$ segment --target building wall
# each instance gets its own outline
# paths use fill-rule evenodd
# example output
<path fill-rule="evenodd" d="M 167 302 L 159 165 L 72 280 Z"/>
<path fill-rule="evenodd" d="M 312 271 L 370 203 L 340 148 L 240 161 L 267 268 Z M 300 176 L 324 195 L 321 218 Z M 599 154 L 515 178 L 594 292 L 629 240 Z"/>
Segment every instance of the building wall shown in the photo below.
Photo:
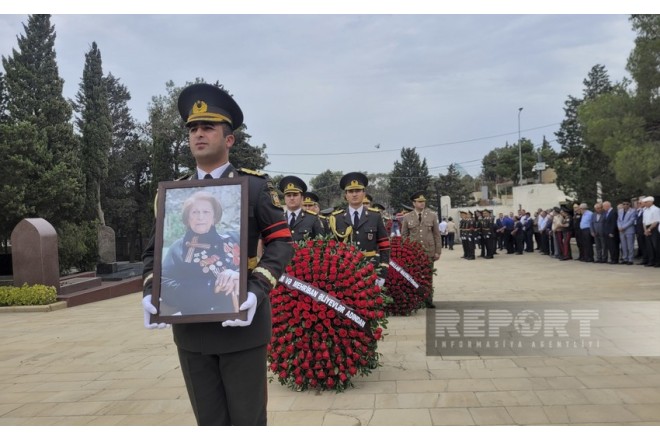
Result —
<path fill-rule="evenodd" d="M 490 209 L 494 214 L 495 218 L 501 212 L 508 215 L 512 211 L 515 215 L 520 208 L 533 213 L 539 208 L 544 209 L 548 209 L 559 205 L 571 199 L 559 189 L 553 182 L 549 184 L 535 184 L 513 187 L 513 198 L 503 200 L 508 203 L 501 205 L 473 206 L 468 207 L 446 208 L 451 206 L 451 200 L 445 201 L 445 197 L 442 198 L 443 208 L 443 216 L 447 217 L 451 216 L 454 220 L 460 219 L 459 210 L 468 210 L 472 212 L 476 210 Z"/>

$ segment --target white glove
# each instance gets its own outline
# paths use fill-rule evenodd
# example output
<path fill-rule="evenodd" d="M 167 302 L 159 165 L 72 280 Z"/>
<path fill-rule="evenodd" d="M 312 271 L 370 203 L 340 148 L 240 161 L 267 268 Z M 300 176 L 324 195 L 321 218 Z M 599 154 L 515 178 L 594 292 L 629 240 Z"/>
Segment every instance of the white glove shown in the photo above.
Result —
<path fill-rule="evenodd" d="M 248 292 L 248 296 L 246 301 L 242 304 L 239 309 L 241 311 L 247 310 L 247 320 L 229 320 L 222 322 L 222 327 L 242 327 L 249 326 L 252 322 L 257 306 L 257 299 L 255 294 L 251 292 Z"/>
<path fill-rule="evenodd" d="M 166 328 L 170 328 L 170 324 L 162 323 L 150 323 L 150 316 L 157 313 L 156 309 L 151 302 L 152 296 L 150 294 L 142 298 L 142 304 L 144 312 L 144 324 L 145 328 L 150 329 L 154 329 L 156 328 L 161 329 Z"/>
<path fill-rule="evenodd" d="M 382 287 L 385 283 L 385 279 L 380 277 L 378 277 L 375 282 L 376 286 Z"/>

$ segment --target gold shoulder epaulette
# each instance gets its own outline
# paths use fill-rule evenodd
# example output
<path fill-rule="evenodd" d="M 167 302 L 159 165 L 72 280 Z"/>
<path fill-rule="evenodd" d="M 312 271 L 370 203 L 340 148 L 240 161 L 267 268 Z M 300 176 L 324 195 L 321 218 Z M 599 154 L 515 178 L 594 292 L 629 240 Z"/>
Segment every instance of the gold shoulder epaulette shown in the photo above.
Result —
<path fill-rule="evenodd" d="M 192 178 L 194 174 L 193 172 L 188 172 L 190 173 L 185 174 L 180 177 L 176 179 L 176 181 L 187 180 L 188 180 Z"/>
<path fill-rule="evenodd" d="M 341 209 L 334 211 L 330 214 L 333 215 L 339 214 L 344 212 L 344 209 Z"/>
<path fill-rule="evenodd" d="M 263 177 L 265 178 L 269 176 L 266 173 L 253 170 L 245 168 L 241 168 L 237 170 L 240 172 L 240 173 L 252 175 L 252 176 Z"/>
<path fill-rule="evenodd" d="M 368 210 L 372 212 L 376 212 L 380 213 L 380 210 L 377 209 L 372 207 L 368 207 Z"/>
<path fill-rule="evenodd" d="M 305 209 L 302 210 L 308 214 L 316 216 L 318 216 L 318 214 L 316 212 Z"/>

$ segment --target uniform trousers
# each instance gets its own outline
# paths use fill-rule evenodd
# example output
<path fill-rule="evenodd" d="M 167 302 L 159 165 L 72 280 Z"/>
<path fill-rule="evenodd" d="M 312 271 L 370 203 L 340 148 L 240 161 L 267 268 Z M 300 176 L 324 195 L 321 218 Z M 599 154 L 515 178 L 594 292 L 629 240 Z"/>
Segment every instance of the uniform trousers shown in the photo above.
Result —
<path fill-rule="evenodd" d="M 178 348 L 178 353 L 182 371 L 188 393 L 198 425 L 202 426 L 213 425 L 267 425 L 267 372 L 266 363 L 267 359 L 266 344 L 240 352 L 217 354 L 206 354 L 191 352 Z"/>

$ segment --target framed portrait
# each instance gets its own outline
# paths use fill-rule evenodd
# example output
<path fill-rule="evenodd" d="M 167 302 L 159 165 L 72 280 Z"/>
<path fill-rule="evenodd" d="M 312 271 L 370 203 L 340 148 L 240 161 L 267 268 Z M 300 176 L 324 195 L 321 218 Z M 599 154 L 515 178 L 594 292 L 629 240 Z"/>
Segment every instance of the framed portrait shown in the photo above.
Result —
<path fill-rule="evenodd" d="M 152 301 L 158 312 L 151 319 L 152 323 L 184 323 L 211 322 L 237 319 L 246 320 L 248 311 L 239 311 L 239 307 L 247 298 L 247 231 L 248 225 L 247 176 L 229 179 L 189 180 L 159 183 L 156 205 L 156 227 Z"/>

